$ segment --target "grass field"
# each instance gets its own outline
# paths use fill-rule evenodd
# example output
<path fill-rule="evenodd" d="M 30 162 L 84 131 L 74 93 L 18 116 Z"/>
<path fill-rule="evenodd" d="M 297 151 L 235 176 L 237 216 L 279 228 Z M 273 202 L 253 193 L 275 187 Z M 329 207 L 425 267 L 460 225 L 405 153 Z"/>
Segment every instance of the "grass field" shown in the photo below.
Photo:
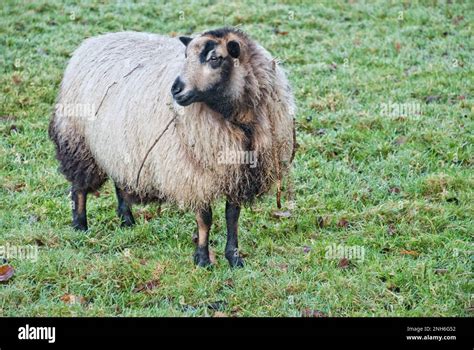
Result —
<path fill-rule="evenodd" d="M 253 316 L 472 316 L 473 304 L 472 262 L 473 212 L 473 147 L 474 115 L 473 98 L 474 6 L 472 1 L 380 2 L 350 1 L 253 2 L 193 1 L 190 5 L 102 1 L 98 2 L 26 1 L 4 0 L 0 6 L 0 137 L 0 247 L 39 246 L 38 260 L 10 257 L 8 263 L 16 269 L 13 277 L 0 285 L 0 316 L 202 316 L 206 315 Z M 57 169 L 53 146 L 47 135 L 48 124 L 64 68 L 73 50 L 87 37 L 107 32 L 130 30 L 179 35 L 223 26 L 238 25 L 282 61 L 291 81 L 297 102 L 297 152 L 292 175 L 294 202 L 283 201 L 291 210 L 290 218 L 274 218 L 275 199 L 272 194 L 241 213 L 240 248 L 247 255 L 245 268 L 231 271 L 223 255 L 225 244 L 223 202 L 216 205 L 211 245 L 218 263 L 211 271 L 193 267 L 194 244 L 190 238 L 195 229 L 194 215 L 164 204 L 160 215 L 154 205 L 133 207 L 139 224 L 132 229 L 121 229 L 115 213 L 116 202 L 110 181 L 88 204 L 90 232 L 74 232 L 70 227 L 69 185 Z M 356 252 L 348 261 L 328 249 L 333 246 Z"/>

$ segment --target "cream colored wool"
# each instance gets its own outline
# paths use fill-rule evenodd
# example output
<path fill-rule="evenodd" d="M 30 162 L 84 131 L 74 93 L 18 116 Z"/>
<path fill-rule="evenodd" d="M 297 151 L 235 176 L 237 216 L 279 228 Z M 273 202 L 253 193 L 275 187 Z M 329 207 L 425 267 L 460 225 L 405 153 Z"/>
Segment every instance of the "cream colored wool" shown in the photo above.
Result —
<path fill-rule="evenodd" d="M 235 152 L 246 151 L 243 145 L 245 136 L 241 129 L 201 103 L 195 103 L 183 108 L 173 101 L 170 91 L 171 86 L 178 75 L 185 59 L 184 46 L 178 39 L 148 33 L 124 32 L 103 35 L 88 39 L 74 52 L 65 72 L 60 91 L 56 109 L 53 124 L 60 138 L 73 142 L 83 137 L 96 162 L 105 173 L 121 186 L 143 196 L 159 192 L 170 201 L 187 208 L 199 208 L 220 197 L 239 190 L 245 175 L 240 164 L 218 164 L 219 152 Z M 248 99 L 252 104 L 251 115 L 238 116 L 243 121 L 253 117 L 256 121 L 254 149 L 257 153 L 257 161 L 264 165 L 264 176 L 269 189 L 275 181 L 275 165 L 272 156 L 272 146 L 277 150 L 277 157 L 283 172 L 288 168 L 293 149 L 293 122 L 295 111 L 293 98 L 283 71 L 273 60 L 269 53 L 257 44 L 250 42 L 253 52 L 240 62 L 240 67 L 234 71 L 231 79 L 247 82 Z M 138 187 L 136 183 L 137 173 L 147 151 L 172 118 L 178 116 L 151 151 L 143 167 Z M 71 113 L 63 106 L 91 105 L 93 113 Z"/>

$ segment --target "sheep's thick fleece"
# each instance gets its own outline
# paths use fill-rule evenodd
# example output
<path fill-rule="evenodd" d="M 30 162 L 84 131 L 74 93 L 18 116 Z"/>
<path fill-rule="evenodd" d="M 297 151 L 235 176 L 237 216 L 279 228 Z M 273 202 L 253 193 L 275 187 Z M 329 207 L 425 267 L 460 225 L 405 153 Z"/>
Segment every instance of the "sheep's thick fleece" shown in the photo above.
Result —
<path fill-rule="evenodd" d="M 258 166 L 251 171 L 248 165 L 222 163 L 222 156 L 249 151 L 245 131 L 236 123 L 225 119 L 202 103 L 194 103 L 186 107 L 179 106 L 172 99 L 170 88 L 176 78 L 185 59 L 184 46 L 178 39 L 147 33 L 125 32 L 102 35 L 88 39 L 74 52 L 65 72 L 51 126 L 59 142 L 70 146 L 77 142 L 83 142 L 102 172 L 120 186 L 141 197 L 158 197 L 188 208 L 199 208 L 223 196 L 239 198 L 257 177 L 261 181 L 260 190 L 266 193 L 275 181 L 277 166 L 284 172 L 288 168 L 294 150 L 294 101 L 284 72 L 265 49 L 252 41 L 252 53 L 245 64 L 248 68 L 241 80 L 249 85 L 246 90 L 254 119 L 251 151 L 255 151 Z M 137 185 L 137 173 L 148 150 L 170 121 L 176 117 L 146 159 Z M 242 122 L 249 116 L 241 116 Z"/>

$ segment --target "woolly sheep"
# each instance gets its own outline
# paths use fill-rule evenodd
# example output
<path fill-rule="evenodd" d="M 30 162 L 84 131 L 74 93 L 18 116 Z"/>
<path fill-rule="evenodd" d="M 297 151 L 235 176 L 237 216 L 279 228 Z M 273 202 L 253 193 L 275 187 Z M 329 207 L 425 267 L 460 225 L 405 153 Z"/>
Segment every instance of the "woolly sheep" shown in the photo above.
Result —
<path fill-rule="evenodd" d="M 211 204 L 219 198 L 226 197 L 227 241 L 225 255 L 231 266 L 243 266 L 243 261 L 238 252 L 237 232 L 240 206 L 267 192 L 288 170 L 294 154 L 294 120 L 295 108 L 292 93 L 283 71 L 267 51 L 241 31 L 229 27 L 206 32 L 193 38 L 188 37 L 172 38 L 153 34 L 132 32 L 113 33 L 87 39 L 74 53 L 65 71 L 53 117 L 48 132 L 56 147 L 56 156 L 60 163 L 60 170 L 72 184 L 73 228 L 87 231 L 86 204 L 87 194 L 100 188 L 107 178 L 114 180 L 118 202 L 118 214 L 125 227 L 135 223 L 131 210 L 132 202 L 171 202 L 183 208 L 195 211 L 198 230 L 198 240 L 194 260 L 198 266 L 209 266 L 208 236 L 212 220 Z"/>

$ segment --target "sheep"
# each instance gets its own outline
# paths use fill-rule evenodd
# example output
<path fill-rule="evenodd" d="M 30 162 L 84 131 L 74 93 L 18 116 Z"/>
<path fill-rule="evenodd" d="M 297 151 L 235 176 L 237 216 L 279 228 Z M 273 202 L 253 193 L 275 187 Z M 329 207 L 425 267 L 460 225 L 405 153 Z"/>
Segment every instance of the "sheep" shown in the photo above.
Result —
<path fill-rule="evenodd" d="M 244 266 L 238 250 L 238 221 L 241 207 L 266 193 L 288 173 L 294 155 L 295 141 L 294 125 L 295 105 L 291 89 L 283 70 L 267 51 L 241 31 L 233 28 L 221 28 L 190 37 L 172 38 L 154 34 L 134 32 L 109 33 L 85 40 L 73 54 L 64 74 L 48 133 L 56 147 L 56 156 L 60 164 L 60 170 L 71 184 L 73 228 L 87 231 L 86 202 L 87 194 L 98 190 L 108 177 L 114 181 L 118 204 L 117 212 L 124 227 L 136 224 L 130 209 L 133 203 L 167 202 L 196 213 L 198 237 L 194 260 L 197 266 L 210 266 L 208 238 L 212 220 L 211 204 L 220 198 L 226 198 L 227 241 L 224 255 L 232 267 Z"/>

